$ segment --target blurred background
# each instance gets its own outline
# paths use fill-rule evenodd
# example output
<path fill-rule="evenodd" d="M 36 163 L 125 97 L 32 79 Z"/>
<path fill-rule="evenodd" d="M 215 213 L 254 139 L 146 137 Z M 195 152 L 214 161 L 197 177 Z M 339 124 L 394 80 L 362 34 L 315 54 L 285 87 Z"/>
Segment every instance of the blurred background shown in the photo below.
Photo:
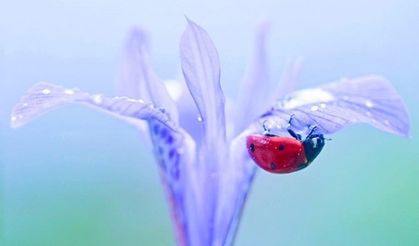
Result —
<path fill-rule="evenodd" d="M 106 115 L 75 105 L 52 112 L 20 129 L 12 130 L 9 126 L 9 115 L 12 107 L 34 82 L 47 81 L 114 96 L 120 61 L 120 51 L 127 31 L 134 25 L 141 25 L 151 33 L 153 64 L 158 74 L 165 79 L 177 78 L 179 71 L 179 39 L 185 27 L 185 15 L 206 28 L 219 50 L 222 67 L 222 85 L 227 95 L 232 97 L 251 53 L 257 23 L 264 19 L 272 22 L 269 49 L 273 79 L 279 81 L 282 70 L 289 59 L 302 55 L 305 60 L 298 87 L 303 88 L 345 77 L 379 74 L 389 79 L 405 101 L 410 111 L 412 120 L 412 139 L 405 139 L 385 133 L 364 125 L 354 126 L 336 134 L 313 164 L 303 171 L 288 175 L 274 175 L 259 171 L 249 198 L 237 237 L 236 245 L 419 245 L 419 132 L 417 126 L 419 119 L 419 2 L 414 0 L 324 1 L 292 0 L 226 1 L 218 0 L 202 2 L 189 0 L 119 1 L 46 0 L 30 1 L 2 1 L 0 14 L 0 244 L 9 246 L 102 245 L 175 245 L 167 207 L 154 163 L 148 148 L 134 128 Z"/>

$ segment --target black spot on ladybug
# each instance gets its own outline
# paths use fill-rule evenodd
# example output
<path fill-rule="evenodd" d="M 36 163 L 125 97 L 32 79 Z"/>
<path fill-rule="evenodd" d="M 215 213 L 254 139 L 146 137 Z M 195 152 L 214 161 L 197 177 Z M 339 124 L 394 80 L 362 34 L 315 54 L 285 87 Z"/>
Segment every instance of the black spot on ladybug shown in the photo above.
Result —
<path fill-rule="evenodd" d="M 251 142 L 250 147 L 251 152 L 254 152 L 255 151 L 255 147 L 253 143 L 252 144 Z"/>
<path fill-rule="evenodd" d="M 273 162 L 271 162 L 270 166 L 272 170 L 275 170 L 277 167 L 277 165 Z"/>
<path fill-rule="evenodd" d="M 282 144 L 281 143 L 278 147 L 279 152 L 280 151 L 283 151 L 285 148 L 286 147 Z"/>

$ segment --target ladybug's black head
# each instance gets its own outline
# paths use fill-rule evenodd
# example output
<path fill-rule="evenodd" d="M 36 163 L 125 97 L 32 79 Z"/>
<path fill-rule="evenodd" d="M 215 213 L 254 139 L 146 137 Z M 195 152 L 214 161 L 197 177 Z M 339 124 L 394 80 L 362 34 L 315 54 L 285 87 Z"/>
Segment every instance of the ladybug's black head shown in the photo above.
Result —
<path fill-rule="evenodd" d="M 313 135 L 309 135 L 303 142 L 304 147 L 305 151 L 306 157 L 309 163 L 313 161 L 318 155 L 321 151 L 325 144 L 325 140 L 323 135 L 321 134 L 317 134 Z"/>

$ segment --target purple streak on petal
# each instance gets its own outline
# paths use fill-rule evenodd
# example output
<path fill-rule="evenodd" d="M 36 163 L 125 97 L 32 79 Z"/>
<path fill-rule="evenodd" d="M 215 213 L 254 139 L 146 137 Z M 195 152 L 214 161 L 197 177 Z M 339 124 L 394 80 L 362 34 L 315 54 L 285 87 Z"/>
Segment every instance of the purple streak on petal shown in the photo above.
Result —
<path fill-rule="evenodd" d="M 237 112 L 236 118 L 235 135 L 242 131 L 263 112 L 268 109 L 274 99 L 273 97 L 276 93 L 272 88 L 269 76 L 269 69 L 266 48 L 266 38 L 269 27 L 268 23 L 262 23 L 258 28 L 256 38 L 254 51 L 244 77 L 241 82 L 240 86 L 238 103 L 236 108 Z"/>
<path fill-rule="evenodd" d="M 94 95 L 75 89 L 68 89 L 57 85 L 46 83 L 38 83 L 31 88 L 15 107 L 12 113 L 11 120 L 12 127 L 19 127 L 25 124 L 43 114 L 53 109 L 68 103 L 81 103 L 121 118 L 130 123 L 136 124 L 142 120 L 156 120 L 172 129 L 177 129 L 177 125 L 171 119 L 165 110 L 155 107 L 150 103 L 146 103 L 141 100 L 136 100 L 125 97 L 116 97 L 112 98 L 103 96 L 98 94 Z"/>
<path fill-rule="evenodd" d="M 293 128 L 303 130 L 312 125 L 316 125 L 321 132 L 325 134 L 335 133 L 343 128 L 356 123 L 367 123 L 381 130 L 396 134 L 403 136 L 409 136 L 410 132 L 410 120 L 407 110 L 398 94 L 390 84 L 383 78 L 376 76 L 369 76 L 348 80 L 344 80 L 315 88 L 295 92 L 286 97 L 283 101 L 279 102 L 275 110 L 267 115 L 264 119 L 274 122 L 282 127 L 286 127 L 285 121 L 288 119 L 279 119 L 277 114 L 294 115 L 291 124 Z"/>
<path fill-rule="evenodd" d="M 146 32 L 139 28 L 134 28 L 130 33 L 127 40 L 123 58 L 121 76 L 119 87 L 122 94 L 123 95 L 137 99 L 140 98 L 143 100 L 151 101 L 156 106 L 166 109 L 171 116 L 174 122 L 178 123 L 178 113 L 176 105 L 169 95 L 165 86 L 152 69 L 149 55 L 148 42 L 148 38 Z"/>
<path fill-rule="evenodd" d="M 150 134 L 154 149 L 154 154 L 159 165 L 160 174 L 166 190 L 171 207 L 172 216 L 175 222 L 176 233 L 179 245 L 189 245 L 188 241 L 190 226 L 187 222 L 196 220 L 197 215 L 192 213 L 186 214 L 192 209 L 187 209 L 194 206 L 191 202 L 195 193 L 193 188 L 189 188 L 190 194 L 184 189 L 193 183 L 188 175 L 192 166 L 195 161 L 195 144 L 191 137 L 182 129 L 175 124 L 165 110 L 159 108 L 155 108 L 151 103 L 146 103 L 141 100 L 119 97 L 110 98 L 98 94 L 94 95 L 75 89 L 68 89 L 57 85 L 46 83 L 38 83 L 31 88 L 15 107 L 12 113 L 11 122 L 13 127 L 19 127 L 49 111 L 69 103 L 79 103 L 110 114 L 130 123 L 137 125 L 140 120 L 145 120 L 149 123 Z"/>
<path fill-rule="evenodd" d="M 180 51 L 182 70 L 188 87 L 200 113 L 201 118 L 204 124 L 206 133 L 206 142 L 211 143 L 225 140 L 225 120 L 224 97 L 220 83 L 220 65 L 217 51 L 206 31 L 192 21 L 188 20 L 188 24 L 186 29 L 182 36 L 180 46 Z"/>
<path fill-rule="evenodd" d="M 197 214 L 189 213 L 194 204 L 190 204 L 193 199 L 189 198 L 194 196 L 193 190 L 190 186 L 191 182 L 189 174 L 191 167 L 195 160 L 195 144 L 191 137 L 182 128 L 175 132 L 170 129 L 158 121 L 149 121 L 150 127 L 150 134 L 154 149 L 154 153 L 156 160 L 159 165 L 162 182 L 165 188 L 171 211 L 172 221 L 173 219 L 176 235 L 176 240 L 179 245 L 190 245 L 191 230 L 190 226 L 196 224 L 196 220 Z"/>

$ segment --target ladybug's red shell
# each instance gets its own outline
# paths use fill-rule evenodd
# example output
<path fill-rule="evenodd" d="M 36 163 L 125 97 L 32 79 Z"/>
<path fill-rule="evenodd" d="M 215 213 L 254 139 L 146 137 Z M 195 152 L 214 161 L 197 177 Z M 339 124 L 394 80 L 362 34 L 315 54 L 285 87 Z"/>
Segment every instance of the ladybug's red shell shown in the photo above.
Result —
<path fill-rule="evenodd" d="M 306 156 L 303 143 L 295 138 L 281 136 L 259 135 L 251 135 L 247 137 L 247 148 L 250 156 L 260 167 L 267 171 L 275 173 L 288 173 L 297 171 L 307 166 L 309 163 Z"/>

